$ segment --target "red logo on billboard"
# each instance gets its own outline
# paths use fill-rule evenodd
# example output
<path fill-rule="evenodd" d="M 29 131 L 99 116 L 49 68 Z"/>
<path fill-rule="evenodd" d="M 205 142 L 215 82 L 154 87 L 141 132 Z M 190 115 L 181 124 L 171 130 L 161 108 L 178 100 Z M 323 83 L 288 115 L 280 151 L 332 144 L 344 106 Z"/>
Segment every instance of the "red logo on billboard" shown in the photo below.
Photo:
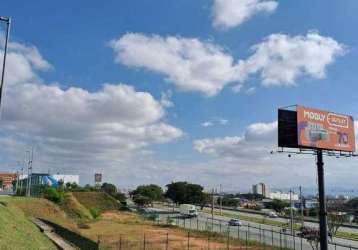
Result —
<path fill-rule="evenodd" d="M 330 113 L 329 113 L 327 117 L 327 122 L 328 120 L 329 125 L 338 127 L 347 128 L 348 128 L 349 120 L 347 116 L 341 115 Z"/>

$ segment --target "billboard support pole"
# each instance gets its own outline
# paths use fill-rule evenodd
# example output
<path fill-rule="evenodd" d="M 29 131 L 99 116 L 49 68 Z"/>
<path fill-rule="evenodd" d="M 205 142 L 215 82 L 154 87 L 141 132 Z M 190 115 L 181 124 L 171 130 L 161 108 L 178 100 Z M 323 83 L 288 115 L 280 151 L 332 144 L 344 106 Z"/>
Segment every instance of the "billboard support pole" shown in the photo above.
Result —
<path fill-rule="evenodd" d="M 319 202 L 319 212 L 320 234 L 320 249 L 323 250 L 328 250 L 328 242 L 327 221 L 327 215 L 325 197 L 324 173 L 324 169 L 323 156 L 322 150 L 318 149 L 320 150 L 317 150 L 317 162 L 318 180 Z"/>

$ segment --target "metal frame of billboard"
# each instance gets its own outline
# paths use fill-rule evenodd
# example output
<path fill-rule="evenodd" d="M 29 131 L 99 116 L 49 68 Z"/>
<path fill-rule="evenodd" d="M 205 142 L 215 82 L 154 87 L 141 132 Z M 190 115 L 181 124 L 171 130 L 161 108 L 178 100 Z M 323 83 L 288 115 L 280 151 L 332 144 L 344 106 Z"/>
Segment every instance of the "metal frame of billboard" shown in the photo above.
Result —
<path fill-rule="evenodd" d="M 287 153 L 290 158 L 292 154 L 307 154 L 316 155 L 316 161 L 318 177 L 319 208 L 320 248 L 322 250 L 328 250 L 328 241 L 327 218 L 327 212 L 325 198 L 324 171 L 323 155 L 336 157 L 337 158 L 345 158 L 358 156 L 352 151 L 348 151 L 331 149 L 327 149 L 315 147 L 309 147 L 303 146 L 298 143 L 299 138 L 298 129 L 297 105 L 287 106 L 289 107 L 278 108 L 278 143 L 281 150 L 276 151 L 279 153 Z M 286 128 L 282 123 L 286 121 Z M 297 151 L 291 150 L 296 147 Z M 290 148 L 290 150 L 285 150 L 285 148 Z M 355 143 L 355 138 L 353 138 L 353 142 Z M 295 111 L 290 109 L 295 108 Z M 353 137 L 354 135 L 354 129 L 353 131 Z M 355 149 L 355 144 L 353 148 Z"/>

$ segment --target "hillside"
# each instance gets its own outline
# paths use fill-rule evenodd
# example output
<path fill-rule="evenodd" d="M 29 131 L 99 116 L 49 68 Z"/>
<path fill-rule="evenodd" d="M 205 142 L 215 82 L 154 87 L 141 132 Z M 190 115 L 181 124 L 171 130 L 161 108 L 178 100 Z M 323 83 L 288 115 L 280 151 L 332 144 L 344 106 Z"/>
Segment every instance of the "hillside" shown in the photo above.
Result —
<path fill-rule="evenodd" d="M 57 249 L 55 245 L 45 236 L 41 233 L 39 229 L 30 221 L 26 217 L 24 213 L 18 208 L 10 203 L 6 202 L 6 199 L 1 198 L 0 201 L 0 249 L 16 249 L 20 250 L 43 249 Z"/>
<path fill-rule="evenodd" d="M 21 209 L 26 217 L 33 218 L 42 218 L 53 222 L 65 227 L 73 230 L 77 228 L 75 221 L 70 218 L 60 207 L 52 202 L 45 199 L 40 198 L 18 197 L 9 197 L 5 200 L 7 200 L 8 204 L 16 208 Z"/>
<path fill-rule="evenodd" d="M 103 192 L 73 192 L 72 194 L 78 201 L 80 203 L 85 207 L 90 210 L 91 209 L 97 209 L 101 211 L 105 211 L 118 210 L 120 206 L 117 200 L 116 200 L 107 194 Z"/>
<path fill-rule="evenodd" d="M 63 202 L 63 204 L 61 204 L 61 207 L 68 216 L 75 220 L 82 221 L 87 221 L 93 219 L 93 217 L 88 209 L 76 199 L 72 193 L 67 193 Z"/>

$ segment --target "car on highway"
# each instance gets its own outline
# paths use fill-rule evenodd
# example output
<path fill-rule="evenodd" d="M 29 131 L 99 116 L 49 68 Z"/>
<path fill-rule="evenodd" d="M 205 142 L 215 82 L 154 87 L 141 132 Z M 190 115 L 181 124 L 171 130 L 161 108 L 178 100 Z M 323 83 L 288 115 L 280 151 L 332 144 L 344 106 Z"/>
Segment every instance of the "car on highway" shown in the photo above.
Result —
<path fill-rule="evenodd" d="M 278 216 L 276 213 L 271 211 L 271 212 L 268 213 L 268 217 L 273 218 L 277 218 Z"/>
<path fill-rule="evenodd" d="M 231 219 L 228 223 L 229 226 L 241 226 L 242 224 L 240 220 L 238 219 Z"/>

